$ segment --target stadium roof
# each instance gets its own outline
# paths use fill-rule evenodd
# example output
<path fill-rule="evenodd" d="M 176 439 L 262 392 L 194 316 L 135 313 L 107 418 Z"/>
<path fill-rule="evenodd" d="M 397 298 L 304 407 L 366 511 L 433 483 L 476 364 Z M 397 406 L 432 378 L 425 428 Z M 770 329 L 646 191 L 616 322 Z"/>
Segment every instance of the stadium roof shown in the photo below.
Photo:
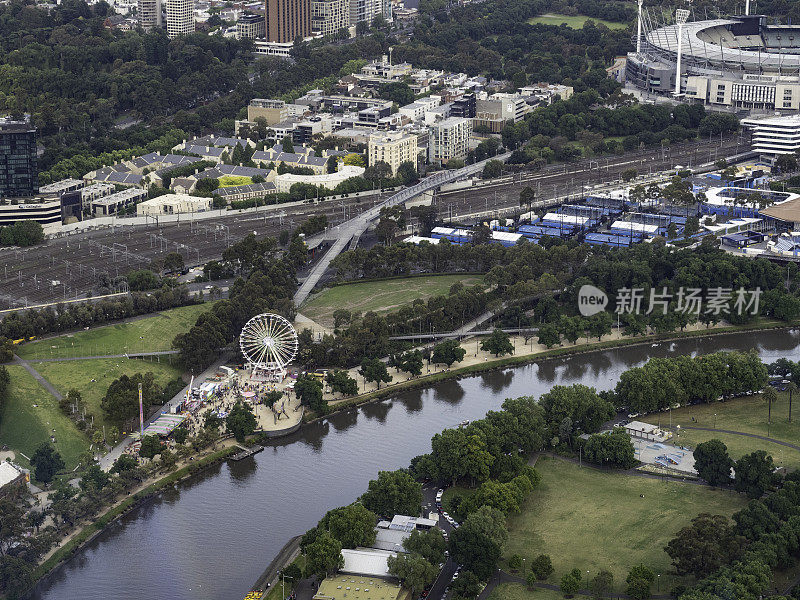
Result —
<path fill-rule="evenodd" d="M 716 27 L 737 24 L 741 21 L 729 19 L 716 19 L 685 23 L 682 27 L 682 54 L 684 58 L 690 57 L 711 62 L 737 64 L 774 70 L 786 69 L 793 70 L 800 68 L 800 54 L 762 52 L 737 48 L 726 48 L 721 45 L 701 40 L 698 35 L 701 31 Z M 678 37 L 678 24 L 673 24 L 650 31 L 646 35 L 647 42 L 656 48 L 677 55 Z"/>
<path fill-rule="evenodd" d="M 800 222 L 800 196 L 760 210 L 760 214 L 780 220 L 790 222 Z"/>

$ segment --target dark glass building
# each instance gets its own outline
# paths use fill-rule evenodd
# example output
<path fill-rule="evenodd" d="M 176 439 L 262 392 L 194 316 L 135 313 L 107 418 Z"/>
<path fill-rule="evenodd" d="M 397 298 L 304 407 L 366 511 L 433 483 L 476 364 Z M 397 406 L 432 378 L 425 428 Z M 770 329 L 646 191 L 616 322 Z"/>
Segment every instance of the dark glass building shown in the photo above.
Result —
<path fill-rule="evenodd" d="M 31 124 L 29 119 L 15 120 L 8 118 L 0 118 L 0 198 L 32 196 L 38 192 L 38 182 L 36 136 L 35 128 Z"/>

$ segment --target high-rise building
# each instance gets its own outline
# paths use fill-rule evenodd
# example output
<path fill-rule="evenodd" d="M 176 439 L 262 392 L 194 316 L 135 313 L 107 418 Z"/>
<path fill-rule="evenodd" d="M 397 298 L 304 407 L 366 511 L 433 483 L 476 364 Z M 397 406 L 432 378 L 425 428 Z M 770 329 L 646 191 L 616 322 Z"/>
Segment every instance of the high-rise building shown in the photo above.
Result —
<path fill-rule="evenodd" d="M 388 132 L 386 133 L 374 134 L 370 137 L 368 145 L 368 152 L 369 164 L 373 166 L 379 162 L 384 162 L 390 166 L 393 176 L 397 174 L 398 167 L 404 162 L 411 162 L 416 169 L 417 165 L 417 155 L 418 151 L 417 136 L 400 132 Z"/>
<path fill-rule="evenodd" d="M 265 27 L 265 18 L 261 15 L 249 13 L 244 13 L 239 18 L 236 25 L 237 29 L 237 35 L 238 39 L 264 39 L 266 34 Z"/>
<path fill-rule="evenodd" d="M 472 132 L 472 120 L 464 118 L 450 117 L 436 123 L 431 127 L 430 136 L 430 159 L 437 163 L 445 163 L 450 160 L 463 160 L 467 157 L 469 139 Z"/>
<path fill-rule="evenodd" d="M 282 43 L 292 42 L 298 37 L 305 38 L 310 36 L 312 32 L 311 25 L 311 0 L 265 0 L 266 41 Z"/>
<path fill-rule="evenodd" d="M 30 121 L 29 116 L 21 119 L 0 118 L 0 198 L 32 196 L 38 192 L 38 182 L 36 136 L 36 132 Z"/>
<path fill-rule="evenodd" d="M 349 24 L 350 8 L 349 0 L 311 0 L 312 18 L 312 32 L 323 36 L 337 34 L 341 29 L 348 28 Z"/>
<path fill-rule="evenodd" d="M 160 28 L 162 25 L 162 4 L 161 0 L 138 0 L 138 12 L 139 22 L 143 29 L 147 31 L 153 28 Z"/>
<path fill-rule="evenodd" d="M 166 0 L 166 10 L 167 28 L 168 38 L 174 38 L 190 34 L 195 31 L 194 8 L 194 0 Z"/>

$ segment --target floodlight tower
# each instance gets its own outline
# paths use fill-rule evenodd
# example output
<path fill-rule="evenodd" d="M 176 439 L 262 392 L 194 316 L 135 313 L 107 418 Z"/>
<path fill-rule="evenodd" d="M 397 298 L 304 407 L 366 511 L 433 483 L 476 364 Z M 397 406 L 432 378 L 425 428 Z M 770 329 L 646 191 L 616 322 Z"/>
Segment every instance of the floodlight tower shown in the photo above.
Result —
<path fill-rule="evenodd" d="M 686 22 L 690 14 L 690 10 L 681 8 L 676 10 L 676 22 L 678 26 L 677 33 L 677 53 L 676 76 L 674 96 L 679 96 L 681 92 L 680 86 L 681 82 L 681 74 L 682 32 L 683 26 Z"/>
<path fill-rule="evenodd" d="M 749 15 L 750 5 L 750 0 L 746 0 L 745 9 L 745 15 Z"/>
<path fill-rule="evenodd" d="M 637 55 L 641 53 L 642 22 L 642 14 L 643 0 L 638 0 L 638 11 L 637 26 L 637 30 L 636 51 Z"/>

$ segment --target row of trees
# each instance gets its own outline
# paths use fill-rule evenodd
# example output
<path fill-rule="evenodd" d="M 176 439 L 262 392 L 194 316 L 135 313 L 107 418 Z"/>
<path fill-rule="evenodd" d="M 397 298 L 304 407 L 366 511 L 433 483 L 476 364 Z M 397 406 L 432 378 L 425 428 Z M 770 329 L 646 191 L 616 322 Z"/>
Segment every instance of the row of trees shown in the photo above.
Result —
<path fill-rule="evenodd" d="M 683 356 L 670 358 L 652 358 L 644 365 L 623 372 L 615 389 L 615 400 L 618 406 L 626 407 L 633 412 L 645 413 L 666 409 L 673 405 L 694 402 L 712 402 L 716 400 L 762 389 L 767 383 L 767 369 L 755 351 L 743 352 L 722 352 L 696 357 Z"/>

